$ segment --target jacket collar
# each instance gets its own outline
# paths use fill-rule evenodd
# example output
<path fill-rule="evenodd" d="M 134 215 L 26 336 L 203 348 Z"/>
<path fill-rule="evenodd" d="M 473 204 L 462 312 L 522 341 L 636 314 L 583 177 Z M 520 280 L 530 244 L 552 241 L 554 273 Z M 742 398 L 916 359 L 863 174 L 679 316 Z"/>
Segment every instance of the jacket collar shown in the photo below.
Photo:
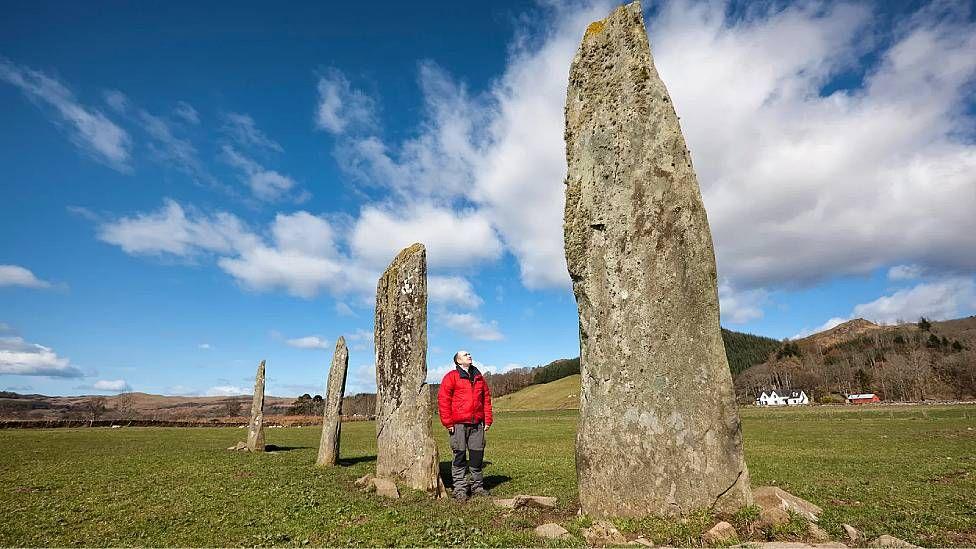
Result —
<path fill-rule="evenodd" d="M 480 371 L 472 364 L 467 372 L 460 365 L 456 365 L 456 368 L 461 378 L 469 380 L 473 382 L 477 377 L 481 375 Z"/>

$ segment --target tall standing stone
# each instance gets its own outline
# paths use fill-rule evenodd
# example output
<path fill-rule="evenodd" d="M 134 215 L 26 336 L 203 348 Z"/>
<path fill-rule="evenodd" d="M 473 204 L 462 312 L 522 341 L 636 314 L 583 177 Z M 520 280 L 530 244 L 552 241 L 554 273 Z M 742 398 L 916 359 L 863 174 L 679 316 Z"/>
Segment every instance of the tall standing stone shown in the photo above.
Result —
<path fill-rule="evenodd" d="M 263 452 L 265 449 L 265 442 L 263 420 L 263 411 L 265 396 L 265 362 L 263 359 L 258 366 L 254 388 L 251 415 L 246 444 L 246 450 L 254 452 Z"/>
<path fill-rule="evenodd" d="M 670 97 L 653 64 L 639 2 L 617 8 L 607 19 L 590 24 L 572 64 L 567 95 L 565 135 L 568 165 L 564 229 L 566 258 L 579 311 L 582 383 L 577 446 L 577 472 L 582 510 L 593 517 L 683 514 L 698 509 L 732 510 L 752 502 L 731 378 L 720 331 L 715 258 L 710 232 L 694 169 Z"/>
<path fill-rule="evenodd" d="M 377 287 L 375 319 L 375 357 L 377 389 L 376 419 L 377 437 L 377 477 L 400 480 L 413 488 L 439 494 L 442 490 L 439 474 L 438 452 L 431 430 L 432 413 L 430 389 L 426 382 L 427 316 L 427 275 L 425 247 L 418 242 L 402 250 L 380 278 Z"/>
<path fill-rule="evenodd" d="M 330 466 L 336 464 L 339 456 L 339 451 L 341 424 L 342 402 L 344 395 L 349 354 L 344 338 L 340 336 L 337 342 L 329 373 L 326 392 L 322 433 L 317 461 L 318 466 Z"/>

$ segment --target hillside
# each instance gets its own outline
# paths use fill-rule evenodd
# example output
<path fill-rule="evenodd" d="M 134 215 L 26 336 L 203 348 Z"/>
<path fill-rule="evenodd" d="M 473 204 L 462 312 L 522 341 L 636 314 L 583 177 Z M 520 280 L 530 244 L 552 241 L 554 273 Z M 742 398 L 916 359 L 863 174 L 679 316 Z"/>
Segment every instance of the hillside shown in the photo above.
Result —
<path fill-rule="evenodd" d="M 863 319 L 855 319 L 832 328 L 792 342 L 785 343 L 765 361 L 742 372 L 735 380 L 737 397 L 741 403 L 751 402 L 760 391 L 771 388 L 804 390 L 810 398 L 820 402 L 843 401 L 843 394 L 871 392 L 888 401 L 956 400 L 976 398 L 976 316 L 946 321 L 928 321 L 890 326 L 878 325 Z"/>
<path fill-rule="evenodd" d="M 497 411 L 555 410 L 560 409 L 579 409 L 580 374 L 575 374 L 544 384 L 532 385 L 517 392 L 503 396 L 493 400 L 493 409 Z"/>

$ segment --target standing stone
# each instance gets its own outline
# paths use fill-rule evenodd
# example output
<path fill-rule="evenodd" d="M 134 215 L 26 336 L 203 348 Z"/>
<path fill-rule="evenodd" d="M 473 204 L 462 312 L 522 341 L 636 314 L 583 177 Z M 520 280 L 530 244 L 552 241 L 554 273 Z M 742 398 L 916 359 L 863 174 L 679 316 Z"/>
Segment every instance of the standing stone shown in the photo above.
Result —
<path fill-rule="evenodd" d="M 337 342 L 328 378 L 325 403 L 322 433 L 317 461 L 318 466 L 332 466 L 338 462 L 341 426 L 341 411 L 344 394 L 349 354 L 344 338 L 340 336 Z"/>
<path fill-rule="evenodd" d="M 439 475 L 438 451 L 431 430 L 432 413 L 430 389 L 426 382 L 427 316 L 427 275 L 425 247 L 417 243 L 402 250 L 380 278 L 377 287 L 375 319 L 375 356 L 377 391 L 376 413 L 377 443 L 377 477 L 400 480 L 413 488 L 440 495 L 443 490 Z"/>
<path fill-rule="evenodd" d="M 582 384 L 576 458 L 582 511 L 595 517 L 685 514 L 697 509 L 733 510 L 752 502 L 730 372 L 720 331 L 714 249 L 696 177 L 669 95 L 653 64 L 639 2 L 634 2 L 589 25 L 572 64 L 567 94 L 565 135 L 568 164 L 564 228 L 566 258 L 579 311 Z"/>
<path fill-rule="evenodd" d="M 253 452 L 261 452 L 265 451 L 265 444 L 263 420 L 263 414 L 265 383 L 265 362 L 263 359 L 258 366 L 254 388 L 250 422 L 249 425 L 246 446 L 247 450 Z"/>

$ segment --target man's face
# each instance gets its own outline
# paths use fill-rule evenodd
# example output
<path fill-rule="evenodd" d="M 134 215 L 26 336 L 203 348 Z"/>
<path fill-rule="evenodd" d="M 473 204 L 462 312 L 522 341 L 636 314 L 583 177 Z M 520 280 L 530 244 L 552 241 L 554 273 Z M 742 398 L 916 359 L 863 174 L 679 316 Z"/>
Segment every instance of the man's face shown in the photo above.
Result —
<path fill-rule="evenodd" d="M 473 362 L 471 354 L 466 351 L 459 351 L 457 358 L 458 365 L 469 367 Z"/>

